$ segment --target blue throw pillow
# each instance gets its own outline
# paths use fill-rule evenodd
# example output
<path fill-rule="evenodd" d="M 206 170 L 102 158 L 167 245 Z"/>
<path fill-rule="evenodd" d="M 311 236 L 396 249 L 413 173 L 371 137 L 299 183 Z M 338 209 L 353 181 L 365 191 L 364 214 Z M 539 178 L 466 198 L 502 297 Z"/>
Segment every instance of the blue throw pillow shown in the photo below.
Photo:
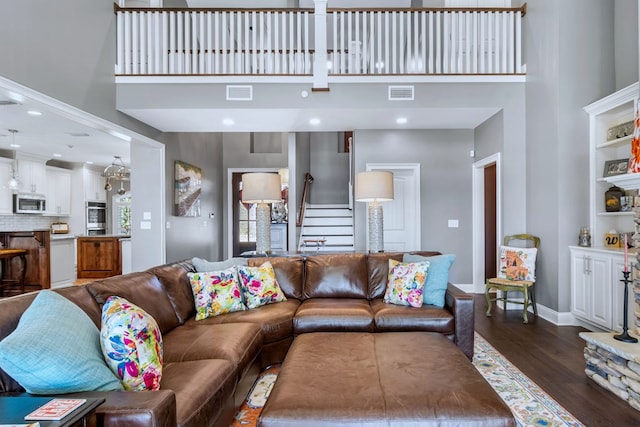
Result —
<path fill-rule="evenodd" d="M 34 394 L 61 394 L 77 392 L 123 390 L 121 383 L 105 363 L 100 346 L 100 333 L 96 326 L 82 309 L 66 298 L 53 291 L 45 290 L 40 292 L 21 317 L 16 329 L 0 342 L 0 367 L 21 385 L 28 392 Z"/>
<path fill-rule="evenodd" d="M 412 254 L 404 254 L 403 258 L 403 262 L 410 262 L 429 261 L 430 265 L 427 274 L 423 296 L 423 303 L 433 305 L 440 307 L 444 307 L 446 290 L 449 276 L 449 271 L 455 259 L 455 255 L 451 254 L 438 255 L 428 257 Z"/>

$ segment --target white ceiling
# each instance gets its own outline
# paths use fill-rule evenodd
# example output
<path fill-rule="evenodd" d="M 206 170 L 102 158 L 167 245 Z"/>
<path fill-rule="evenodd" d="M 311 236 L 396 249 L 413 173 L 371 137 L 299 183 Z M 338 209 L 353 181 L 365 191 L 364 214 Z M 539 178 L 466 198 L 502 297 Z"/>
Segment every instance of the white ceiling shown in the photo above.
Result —
<path fill-rule="evenodd" d="M 124 162 L 128 164 L 130 157 L 130 144 L 123 140 L 95 127 L 82 123 L 82 120 L 70 118 L 69 115 L 28 97 L 0 87 L 0 150 L 28 154 L 71 163 L 82 163 L 91 162 L 99 166 L 105 166 L 111 163 L 114 156 L 121 156 Z M 7 129 L 16 129 L 15 142 L 21 146 L 17 148 L 9 146 L 14 143 L 13 135 Z M 37 116 L 31 115 L 27 111 L 37 111 L 43 114 Z M 6 106 L 7 101 L 17 102 Z M 58 153 L 60 157 L 53 156 Z"/>

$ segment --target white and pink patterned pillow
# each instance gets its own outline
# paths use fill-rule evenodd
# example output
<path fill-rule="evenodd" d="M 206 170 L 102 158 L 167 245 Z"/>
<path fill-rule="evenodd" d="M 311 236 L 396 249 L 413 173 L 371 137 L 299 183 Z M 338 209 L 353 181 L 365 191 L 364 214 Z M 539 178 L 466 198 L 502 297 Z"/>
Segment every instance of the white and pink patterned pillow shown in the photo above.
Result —
<path fill-rule="evenodd" d="M 241 285 L 246 305 L 249 309 L 255 308 L 263 305 L 285 301 L 286 298 L 279 285 L 275 276 L 275 272 L 271 263 L 267 261 L 258 267 L 239 266 L 238 271 L 240 278 Z"/>
<path fill-rule="evenodd" d="M 161 332 L 154 318 L 136 305 L 121 297 L 115 296 L 110 296 L 102 308 L 101 345 L 106 363 L 121 381 L 127 391 L 159 390 L 162 373 L 163 352 Z"/>
<path fill-rule="evenodd" d="M 245 305 L 243 304 L 241 290 L 237 276 L 237 268 L 234 266 L 221 271 L 209 272 L 188 273 L 195 301 L 196 314 L 195 319 L 199 320 L 231 312 L 242 311 L 246 309 Z"/>
<path fill-rule="evenodd" d="M 523 248 L 507 246 L 500 246 L 500 262 L 498 274 L 498 278 L 504 278 L 515 281 L 531 281 L 535 282 L 535 265 L 537 254 L 537 248 Z"/>
<path fill-rule="evenodd" d="M 425 282 L 429 265 L 429 261 L 406 263 L 390 259 L 389 262 L 389 271 L 386 290 L 383 301 L 386 303 L 416 307 L 421 307 L 423 303 L 423 295 Z"/>

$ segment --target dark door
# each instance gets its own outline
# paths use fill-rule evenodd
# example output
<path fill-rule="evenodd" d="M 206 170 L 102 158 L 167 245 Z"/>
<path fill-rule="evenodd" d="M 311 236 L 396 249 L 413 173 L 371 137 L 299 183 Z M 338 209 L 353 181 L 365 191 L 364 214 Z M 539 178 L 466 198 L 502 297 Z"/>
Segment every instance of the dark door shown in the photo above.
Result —
<path fill-rule="evenodd" d="M 485 279 L 496 277 L 497 253 L 496 228 L 497 215 L 496 210 L 496 165 L 492 164 L 484 169 L 484 215 L 485 255 Z"/>
<path fill-rule="evenodd" d="M 233 256 L 240 256 L 243 252 L 255 251 L 256 247 L 256 240 L 255 236 L 256 228 L 256 204 L 243 204 L 241 201 L 242 177 L 243 172 L 237 172 L 232 174 L 232 190 L 233 240 Z"/>

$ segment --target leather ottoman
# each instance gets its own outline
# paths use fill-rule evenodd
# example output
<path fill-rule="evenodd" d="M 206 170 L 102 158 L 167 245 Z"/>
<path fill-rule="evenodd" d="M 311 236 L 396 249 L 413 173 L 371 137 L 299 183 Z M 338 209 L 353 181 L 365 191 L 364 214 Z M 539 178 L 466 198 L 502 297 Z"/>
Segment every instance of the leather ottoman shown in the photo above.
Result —
<path fill-rule="evenodd" d="M 260 416 L 258 426 L 269 427 L 361 425 L 377 426 L 516 426 L 515 421 L 510 410 L 457 346 L 439 333 L 419 332 L 360 333 L 356 332 L 319 332 L 299 335 L 295 339 L 281 367 L 277 380 Z"/>

